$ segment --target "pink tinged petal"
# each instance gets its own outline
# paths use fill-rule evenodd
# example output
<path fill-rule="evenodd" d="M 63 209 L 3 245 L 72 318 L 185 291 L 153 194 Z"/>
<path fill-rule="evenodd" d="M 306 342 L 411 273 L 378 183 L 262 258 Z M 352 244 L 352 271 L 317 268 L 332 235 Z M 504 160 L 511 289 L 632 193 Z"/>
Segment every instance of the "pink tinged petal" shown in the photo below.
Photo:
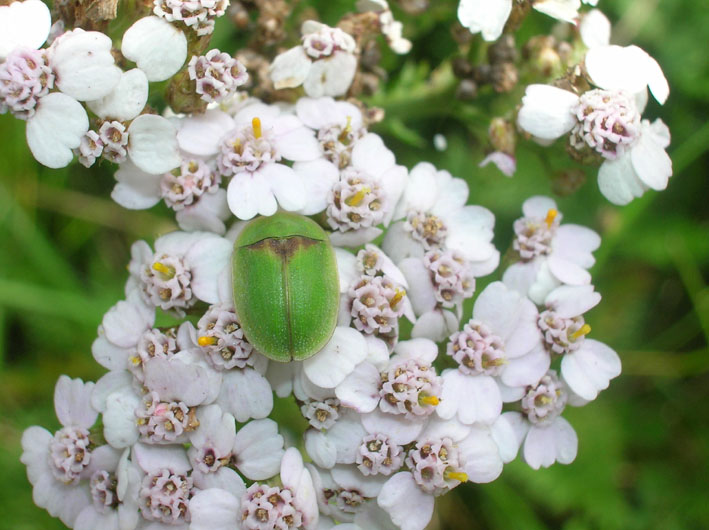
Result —
<path fill-rule="evenodd" d="M 303 87 L 307 95 L 311 97 L 332 96 L 341 96 L 345 94 L 352 83 L 357 66 L 357 59 L 353 54 L 342 51 L 337 51 L 330 56 L 313 62 L 303 83 Z"/>
<path fill-rule="evenodd" d="M 238 422 L 244 422 L 250 418 L 261 419 L 269 415 L 273 407 L 273 396 L 271 388 L 265 377 L 256 371 L 248 368 L 243 370 L 234 370 L 224 374 L 218 402 L 224 410 L 232 414 Z"/>
<path fill-rule="evenodd" d="M 283 486 L 290 489 L 295 495 L 295 501 L 297 506 L 303 514 L 305 528 L 312 528 L 317 523 L 318 509 L 317 500 L 310 473 L 304 468 L 300 452 L 295 448 L 290 447 L 285 453 L 281 463 L 280 475 Z"/>
<path fill-rule="evenodd" d="M 488 0 L 461 0 L 458 7 L 457 15 L 460 22 L 463 26 L 469 29 L 471 33 L 476 33 L 481 32 L 484 40 L 489 41 L 495 41 L 501 34 L 512 8 L 512 0 L 493 0 L 492 2 Z"/>
<path fill-rule="evenodd" d="M 663 147 L 655 141 L 654 135 L 644 133 L 651 127 L 647 123 L 643 125 L 643 133 L 629 152 L 634 171 L 643 184 L 655 190 L 664 190 L 667 186 L 669 178 L 672 176 L 672 162 L 670 158 Z"/>
<path fill-rule="evenodd" d="M 500 281 L 489 284 L 479 295 L 475 303 L 473 311 L 473 318 L 481 321 L 490 326 L 495 334 L 499 335 L 502 339 L 506 339 L 516 331 L 519 321 L 523 316 L 529 318 L 530 309 L 528 300 L 524 299 L 519 293 L 510 289 Z"/>
<path fill-rule="evenodd" d="M 438 189 L 437 176 L 437 170 L 433 165 L 427 162 L 422 162 L 413 167 L 409 175 L 409 179 L 405 188 L 402 199 L 399 203 L 394 217 L 397 219 L 404 218 L 409 210 L 428 211 L 432 211 L 436 203 L 437 194 L 432 192 Z M 449 175 L 447 172 L 441 172 Z"/>
<path fill-rule="evenodd" d="M 593 285 L 575 286 L 564 285 L 553 290 L 545 299 L 545 306 L 552 308 L 557 315 L 564 318 L 572 318 L 583 314 L 598 304 L 601 299 L 601 295 L 594 291 Z"/>
<path fill-rule="evenodd" d="M 75 426 L 87 429 L 93 425 L 98 417 L 98 413 L 90 404 L 94 383 L 85 383 L 80 379 L 71 379 L 65 375 L 61 375 L 55 387 L 54 398 L 55 411 L 60 423 L 64 426 Z"/>
<path fill-rule="evenodd" d="M 353 409 L 360 413 L 372 412 L 377 406 L 380 398 L 379 391 L 380 377 L 379 370 L 373 365 L 368 362 L 362 362 L 335 388 L 335 392 L 342 405 Z"/>
<path fill-rule="evenodd" d="M 500 416 L 511 426 L 516 438 L 516 443 L 518 448 L 522 445 L 530 428 L 530 424 L 520 412 L 506 412 Z"/>
<path fill-rule="evenodd" d="M 536 425 L 531 427 L 525 440 L 523 453 L 525 461 L 534 469 L 551 466 L 556 461 L 563 464 L 570 464 L 576 457 L 578 445 L 578 438 L 573 428 L 563 417 L 557 417 L 551 425 L 542 427 Z"/>
<path fill-rule="evenodd" d="M 380 228 L 372 227 L 358 230 L 352 230 L 345 232 L 336 231 L 331 233 L 330 236 L 331 243 L 336 246 L 351 247 L 357 247 L 370 242 L 380 236 L 383 232 Z"/>
<path fill-rule="evenodd" d="M 359 278 L 360 274 L 358 270 L 357 259 L 350 251 L 335 247 L 335 251 L 338 268 L 338 274 L 340 282 L 340 293 L 346 293 L 349 289 Z"/>
<path fill-rule="evenodd" d="M 556 202 L 551 198 L 544 196 L 533 196 L 524 201 L 522 208 L 524 216 L 530 217 L 545 218 L 550 210 L 558 210 Z"/>
<path fill-rule="evenodd" d="M 513 359 L 508 359 L 508 363 L 505 367 L 501 375 L 501 380 L 506 386 L 517 387 L 536 384 L 550 367 L 551 360 L 549 354 L 541 344 L 537 344 L 532 351 L 521 357 Z"/>
<path fill-rule="evenodd" d="M 54 436 L 44 428 L 37 426 L 31 426 L 24 431 L 22 435 L 21 442 L 23 452 L 19 460 L 27 466 L 27 475 L 30 483 L 34 485 L 39 480 L 42 475 L 47 475 L 52 474 L 48 466 L 49 446 Z"/>
<path fill-rule="evenodd" d="M 323 211 L 327 206 L 327 199 L 330 191 L 339 178 L 339 171 L 332 163 L 322 158 L 307 162 L 296 162 L 292 168 L 304 185 L 305 197 L 305 206 L 299 211 L 304 215 L 312 215 Z"/>
<path fill-rule="evenodd" d="M 57 40 L 50 57 L 50 65 L 55 72 L 57 88 L 67 95 L 80 101 L 95 100 L 110 94 L 120 81 L 122 73 L 121 69 L 116 66 L 111 52 L 112 42 L 110 38 L 102 33 L 93 31 L 85 32 L 75 31 Z"/>
<path fill-rule="evenodd" d="M 423 313 L 416 321 L 411 332 L 411 338 L 427 338 L 437 342 L 443 341 L 459 328 L 459 320 L 453 312 L 439 309 Z"/>
<path fill-rule="evenodd" d="M 66 526 L 73 527 L 75 521 L 81 511 L 87 506 L 91 504 L 91 498 L 89 494 L 88 488 L 77 486 L 67 486 L 59 482 L 50 474 L 42 477 L 35 486 L 33 490 L 33 500 L 39 507 L 43 507 L 54 517 L 58 517 Z"/>
<path fill-rule="evenodd" d="M 458 419 L 464 424 L 469 425 L 475 423 L 491 424 L 499 417 L 502 407 L 502 401 L 499 389 L 494 379 L 488 376 L 470 376 L 462 374 L 459 370 L 455 369 L 443 373 L 443 386 L 439 404 L 435 409 L 440 418 L 449 419 L 457 415 Z"/>
<path fill-rule="evenodd" d="M 421 439 L 442 439 L 447 437 L 456 443 L 466 438 L 471 433 L 471 426 L 462 423 L 456 419 L 450 419 L 444 420 L 432 415 L 429 419 L 425 427 L 418 437 Z"/>
<path fill-rule="evenodd" d="M 121 348 L 116 346 L 110 342 L 103 336 L 99 336 L 92 344 L 92 354 L 94 358 L 100 365 L 109 370 L 123 370 L 127 365 L 127 361 L 132 349 L 127 348 Z"/>
<path fill-rule="evenodd" d="M 386 211 L 383 221 L 384 226 L 388 226 L 393 217 L 394 210 L 394 206 L 399 200 L 405 188 L 408 175 L 408 170 L 403 166 L 399 165 L 395 165 L 380 175 L 379 176 L 379 182 L 387 202 Z"/>
<path fill-rule="evenodd" d="M 394 166 L 395 162 L 394 154 L 385 146 L 381 138 L 377 135 L 373 133 L 369 133 L 356 142 L 352 152 L 352 165 L 356 168 L 372 176 L 376 177 Z"/>
<path fill-rule="evenodd" d="M 191 518 L 190 525 L 190 530 L 232 530 L 238 527 L 240 522 L 239 511 L 240 500 L 230 493 L 221 489 L 212 488 L 203 490 L 196 493 L 189 502 L 189 510 Z"/>
<path fill-rule="evenodd" d="M 143 171 L 133 164 L 130 160 L 127 160 L 120 165 L 114 176 L 117 182 L 111 193 L 111 197 L 115 202 L 128 209 L 145 209 L 150 208 L 159 202 L 162 194 L 160 186 L 162 175 L 154 175 Z"/>
<path fill-rule="evenodd" d="M 162 81 L 168 79 L 178 72 L 183 65 L 187 56 L 187 40 L 183 32 L 165 20 L 155 16 L 149 16 L 140 19 L 136 22 L 124 33 L 121 48 L 122 54 L 128 59 L 136 63 L 138 67 L 145 72 L 149 81 Z"/>
<path fill-rule="evenodd" d="M 463 468 L 470 481 L 477 483 L 488 483 L 498 478 L 502 471 L 503 464 L 498 447 L 494 440 L 489 427 L 485 426 L 473 426 L 470 435 L 464 440 L 458 443 L 458 447 L 461 461 L 463 464 Z"/>
<path fill-rule="evenodd" d="M 588 49 L 589 48 L 608 45 L 610 41 L 611 28 L 611 24 L 608 18 L 598 9 L 593 9 L 585 14 L 581 19 L 579 28 L 581 39 Z"/>
<path fill-rule="evenodd" d="M 136 68 L 123 73 L 119 82 L 112 92 L 100 99 L 87 102 L 88 107 L 101 118 L 107 118 L 122 121 L 128 121 L 138 116 L 146 105 L 149 90 L 147 77 L 142 70 Z"/>
<path fill-rule="evenodd" d="M 572 92 L 548 85 L 535 84 L 527 87 L 525 95 L 522 100 L 522 107 L 519 112 L 517 121 L 520 128 L 538 138 L 545 140 L 553 140 L 562 136 L 571 130 L 577 122 L 572 110 L 574 106 L 578 104 L 578 97 Z"/>
<path fill-rule="evenodd" d="M 471 274 L 476 277 L 486 276 L 496 270 L 500 261 L 500 252 L 490 244 L 489 247 L 493 249 L 493 254 L 488 258 L 483 261 L 474 261 L 470 263 L 469 268 Z"/>
<path fill-rule="evenodd" d="M 226 229 L 224 221 L 230 217 L 231 213 L 228 207 L 227 200 L 226 190 L 220 188 L 213 193 L 208 193 L 204 195 L 194 204 L 186 207 L 176 213 L 176 220 L 180 229 L 187 231 L 209 231 L 220 235 L 225 233 Z"/>
<path fill-rule="evenodd" d="M 583 285 L 591 283 L 591 275 L 586 269 L 569 260 L 553 254 L 548 257 L 547 263 L 549 270 L 557 280 L 562 283 L 572 285 Z"/>
<path fill-rule="evenodd" d="M 232 243 L 227 239 L 213 235 L 208 236 L 204 233 L 204 237 L 194 244 L 186 254 L 184 260 L 190 265 L 192 272 L 191 286 L 194 294 L 199 299 L 211 304 L 219 302 L 217 279 L 220 272 L 229 265 L 232 249 Z"/>
<path fill-rule="evenodd" d="M 136 118 L 128 128 L 129 140 L 128 150 L 130 158 L 137 167 L 150 174 L 161 174 L 172 170 L 180 165 L 181 161 L 178 149 L 175 126 L 168 120 L 160 116 L 144 114 Z"/>
<path fill-rule="evenodd" d="M 105 410 L 103 411 L 104 437 L 109 444 L 116 448 L 124 448 L 129 447 L 137 442 L 139 435 L 136 423 L 135 409 L 141 406 L 141 401 L 131 390 L 112 393 L 106 397 L 106 401 Z"/>
<path fill-rule="evenodd" d="M 174 357 L 170 359 L 154 358 L 144 363 L 145 381 L 145 386 L 149 389 L 158 393 L 162 400 L 169 401 L 181 401 L 190 407 L 207 403 L 214 399 L 215 391 L 221 381 L 220 375 L 213 371 L 214 377 L 210 377 L 209 368 L 198 364 L 186 363 Z"/>
<path fill-rule="evenodd" d="M 358 490 L 364 497 L 373 498 L 378 496 L 384 483 L 390 478 L 384 475 L 364 476 L 358 469 L 353 466 L 337 465 L 331 471 L 332 477 L 336 484 L 342 488 L 348 490 Z"/>
<path fill-rule="evenodd" d="M 367 345 L 362 334 L 351 328 L 337 326 L 331 339 L 321 351 L 303 362 L 303 370 L 310 381 L 323 388 L 334 388 L 344 380 L 367 355 Z"/>
<path fill-rule="evenodd" d="M 285 88 L 293 88 L 301 85 L 305 80 L 311 67 L 312 63 L 301 46 L 297 46 L 287 51 L 276 56 L 271 65 L 269 70 L 270 76 L 275 88 L 278 90 Z"/>
<path fill-rule="evenodd" d="M 669 129 L 665 123 L 661 119 L 657 119 L 648 126 L 643 126 L 643 135 L 651 135 L 654 141 L 663 148 L 667 148 L 670 143 L 671 137 Z"/>
<path fill-rule="evenodd" d="M 441 215 L 464 207 L 468 197 L 469 191 L 467 183 L 463 179 L 457 178 L 453 178 L 446 170 L 436 171 L 436 177 L 439 190 L 435 205 L 432 210 L 433 214 Z"/>
<path fill-rule="evenodd" d="M 360 417 L 356 413 L 349 411 L 345 411 L 342 416 L 326 433 L 328 440 L 332 443 L 335 448 L 337 453 L 336 462 L 340 464 L 354 464 L 356 451 L 361 444 L 363 438 L 366 434 L 365 428 L 360 421 Z"/>
<path fill-rule="evenodd" d="M 377 498 L 378 505 L 388 513 L 394 523 L 403 530 L 423 530 L 428 524 L 433 516 L 434 502 L 433 496 L 425 493 L 419 488 L 410 472 L 399 472 L 394 475 L 384 484 L 380 493 Z"/>
<path fill-rule="evenodd" d="M 193 470 L 192 476 L 194 480 L 194 484 L 197 488 L 202 489 L 218 488 L 222 490 L 230 493 L 237 498 L 241 498 L 246 489 L 244 482 L 237 472 L 230 468 L 224 467 L 220 467 L 216 472 L 204 474 L 198 471 Z"/>
<path fill-rule="evenodd" d="M 423 257 L 424 253 L 423 247 L 411 237 L 404 228 L 404 222 L 396 222 L 390 225 L 381 244 L 382 250 L 391 258 L 393 262 L 398 263 L 408 257 Z"/>
<path fill-rule="evenodd" d="M 285 165 L 278 163 L 274 163 L 263 166 L 259 172 L 259 178 L 268 182 L 271 192 L 278 202 L 281 208 L 287 211 L 296 211 L 300 210 L 305 206 L 306 202 L 305 186 L 297 173 L 291 168 Z"/>
<path fill-rule="evenodd" d="M 508 415 L 502 415 L 491 425 L 490 432 L 493 439 L 498 447 L 498 450 L 503 463 L 508 463 L 512 461 L 516 458 L 522 440 L 517 436 L 517 432 L 513 423 Z"/>
<path fill-rule="evenodd" d="M 432 364 L 438 354 L 438 347 L 432 340 L 424 338 L 416 338 L 405 341 L 401 341 L 394 347 L 394 351 L 398 359 L 413 359 L 418 361 L 423 364 Z"/>
<path fill-rule="evenodd" d="M 531 349 L 540 344 L 542 337 L 537 325 L 538 315 L 538 311 L 535 305 L 528 299 L 522 298 L 517 308 L 517 318 L 515 327 L 511 331 L 510 335 L 505 338 L 505 343 L 504 348 L 506 357 L 509 359 L 517 358 L 529 352 Z"/>
<path fill-rule="evenodd" d="M 128 301 L 120 301 L 110 309 L 104 316 L 102 321 L 103 331 L 107 340 L 117 346 L 124 348 L 134 347 L 138 342 L 142 333 L 151 328 L 154 323 L 154 311 L 151 311 L 140 299 L 135 299 Z"/>
<path fill-rule="evenodd" d="M 337 461 L 337 449 L 333 441 L 323 432 L 313 429 L 308 429 L 304 434 L 304 443 L 306 452 L 316 465 L 325 469 L 329 469 L 335 466 Z"/>
<path fill-rule="evenodd" d="M 554 18 L 560 20 L 575 24 L 579 16 L 578 9 L 580 8 L 581 4 L 580 0 L 542 0 L 534 3 L 533 8 L 538 11 Z"/>
<path fill-rule="evenodd" d="M 102 413 L 106 410 L 107 399 L 109 395 L 118 392 L 123 392 L 132 393 L 133 377 L 129 371 L 125 369 L 125 364 L 119 369 L 110 371 L 102 376 L 95 384 L 91 397 L 91 404 L 94 409 Z"/>
<path fill-rule="evenodd" d="M 406 445 L 416 439 L 423 429 L 425 424 L 425 419 L 421 420 L 408 420 L 402 415 L 384 413 L 378 409 L 370 413 L 362 415 L 361 420 L 363 425 L 368 433 L 382 433 L 388 435 L 397 445 Z"/>
<path fill-rule="evenodd" d="M 308 127 L 315 129 L 319 129 L 337 123 L 337 111 L 338 107 L 334 99 L 330 97 L 313 98 L 307 97 L 300 97 L 296 103 L 295 110 L 297 117 Z"/>
<path fill-rule="evenodd" d="M 240 472 L 250 480 L 264 480 L 274 476 L 278 473 L 284 452 L 284 438 L 278 432 L 278 426 L 273 420 L 267 419 L 250 421 L 237 432 L 234 444 L 234 452 L 236 456 L 236 465 Z"/>
<path fill-rule="evenodd" d="M 377 369 L 381 371 L 385 370 L 389 361 L 390 353 L 387 345 L 381 338 L 370 335 L 365 337 L 368 349 L 368 353 L 366 361 L 374 365 Z"/>
<path fill-rule="evenodd" d="M 626 153 L 616 160 L 608 160 L 604 161 L 599 170 L 598 179 L 599 188 L 602 194 L 612 203 L 618 205 L 625 205 L 632 201 L 634 198 L 642 196 L 647 188 L 639 178 L 634 169 L 632 162 L 630 153 Z"/>
<path fill-rule="evenodd" d="M 293 390 L 293 373 L 296 363 L 288 363 L 272 362 L 268 364 L 268 368 L 266 374 L 267 380 L 273 388 L 273 390 L 278 397 L 285 398 L 291 394 Z"/>
<path fill-rule="evenodd" d="M 27 0 L 23 2 L 14 2 L 9 5 L 0 6 L 0 60 L 6 58 L 15 48 L 24 48 L 37 49 L 41 47 L 49 35 L 51 24 L 51 17 L 49 9 L 46 4 L 38 0 Z"/>
<path fill-rule="evenodd" d="M 233 176 L 230 181 L 227 190 L 227 199 L 229 207 L 233 214 L 240 219 L 247 220 L 252 218 L 258 214 L 269 216 L 274 214 L 277 210 L 277 202 L 268 182 L 261 178 L 260 172 L 252 173 L 244 172 Z"/>
<path fill-rule="evenodd" d="M 37 161 L 46 166 L 54 169 L 67 166 L 72 160 L 74 156 L 72 149 L 78 148 L 82 137 L 87 131 L 89 126 L 87 114 L 82 105 L 73 98 L 61 93 L 52 93 L 43 97 L 38 103 L 34 116 L 27 121 L 26 132 L 26 139 L 31 152 Z"/>
<path fill-rule="evenodd" d="M 182 447 L 172 446 L 147 445 L 142 443 L 136 443 L 133 448 L 131 460 L 137 464 L 147 474 L 163 469 L 168 469 L 173 473 L 184 474 L 188 473 L 191 469 L 186 453 Z"/>
<path fill-rule="evenodd" d="M 504 273 L 503 278 L 504 284 L 522 295 L 526 296 L 536 279 L 541 260 L 535 260 L 525 263 L 520 262 L 510 265 Z"/>
<path fill-rule="evenodd" d="M 111 510 L 106 513 L 99 513 L 92 505 L 84 508 L 78 515 L 73 526 L 73 530 L 93 530 L 97 529 L 108 530 L 119 530 L 119 523 L 117 511 Z"/>
<path fill-rule="evenodd" d="M 421 258 L 414 257 L 402 260 L 398 265 L 400 270 L 406 278 L 409 285 L 407 293 L 416 314 L 419 315 L 433 310 L 437 304 L 435 288 L 429 272 L 423 263 Z"/>
<path fill-rule="evenodd" d="M 601 240 L 600 236 L 594 231 L 586 227 L 572 224 L 566 224 L 559 227 L 555 236 L 552 242 L 552 254 L 550 258 L 562 258 L 586 269 L 591 267 L 595 262 L 591 253 L 600 247 Z"/>
<path fill-rule="evenodd" d="M 572 390 L 582 398 L 589 401 L 595 399 L 600 391 L 606 389 L 609 385 L 610 380 L 621 374 L 621 362 L 616 352 L 603 343 L 590 339 L 585 339 L 584 343 L 580 349 L 563 357 L 561 365 L 561 370 L 563 378 Z"/>
<path fill-rule="evenodd" d="M 489 154 L 479 163 L 478 167 L 484 167 L 492 163 L 498 168 L 498 170 L 508 177 L 512 177 L 516 171 L 516 161 L 515 157 L 503 152 L 496 151 Z"/>
<path fill-rule="evenodd" d="M 498 379 L 497 381 L 503 403 L 511 403 L 520 400 L 525 395 L 526 391 L 526 386 L 508 386 L 503 383 Z"/>
<path fill-rule="evenodd" d="M 236 126 L 232 117 L 218 109 L 210 109 L 204 113 L 188 117 L 180 120 L 177 135 L 180 150 L 195 156 L 206 157 L 214 156 L 218 153 L 220 140 Z"/>
<path fill-rule="evenodd" d="M 116 471 L 123 452 L 120 451 L 108 445 L 103 445 L 94 449 L 91 453 L 91 457 L 89 465 L 84 472 L 84 475 L 89 479 L 94 472 L 101 470 Z"/>

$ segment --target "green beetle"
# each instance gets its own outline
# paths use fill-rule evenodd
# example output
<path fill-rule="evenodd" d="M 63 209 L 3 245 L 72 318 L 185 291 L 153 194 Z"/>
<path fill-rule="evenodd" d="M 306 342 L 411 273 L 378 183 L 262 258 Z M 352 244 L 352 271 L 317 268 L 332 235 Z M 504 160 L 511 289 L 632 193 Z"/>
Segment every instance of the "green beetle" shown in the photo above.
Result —
<path fill-rule="evenodd" d="M 246 226 L 236 240 L 232 260 L 235 309 L 247 339 L 262 353 L 272 360 L 283 362 L 306 359 L 321 350 L 330 339 L 336 326 L 339 303 L 339 283 L 335 253 L 326 233 L 318 224 L 306 217 L 296 214 L 280 212 L 272 216 L 255 219 Z"/>

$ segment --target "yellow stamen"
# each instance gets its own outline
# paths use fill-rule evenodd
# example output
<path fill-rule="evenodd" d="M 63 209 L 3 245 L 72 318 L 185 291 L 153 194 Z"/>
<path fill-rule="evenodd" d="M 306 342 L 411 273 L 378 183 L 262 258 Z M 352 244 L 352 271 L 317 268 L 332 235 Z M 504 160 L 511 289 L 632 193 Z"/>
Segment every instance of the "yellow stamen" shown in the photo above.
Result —
<path fill-rule="evenodd" d="M 262 135 L 261 121 L 258 117 L 254 117 L 252 120 L 252 126 L 254 134 L 254 137 L 257 139 L 261 137 Z"/>
<path fill-rule="evenodd" d="M 540 405 L 546 405 L 552 402 L 552 398 L 548 396 L 544 395 L 540 395 L 535 398 L 535 399 L 539 404 Z"/>
<path fill-rule="evenodd" d="M 571 335 L 571 339 L 573 340 L 577 340 L 577 339 L 590 333 L 591 329 L 590 325 L 586 324 L 583 325 L 583 326 Z"/>
<path fill-rule="evenodd" d="M 436 396 L 420 396 L 419 399 L 420 404 L 424 405 L 437 406 L 440 402 L 439 398 Z"/>
<path fill-rule="evenodd" d="M 555 209 L 549 209 L 546 216 L 545 221 L 545 222 L 549 228 L 550 228 L 558 214 L 558 211 Z"/>
<path fill-rule="evenodd" d="M 157 271 L 168 279 L 174 278 L 175 274 L 175 270 L 173 267 L 165 265 L 160 262 L 155 262 L 152 266 L 153 269 Z"/>
<path fill-rule="evenodd" d="M 135 366 L 141 364 L 141 360 L 140 357 L 136 356 L 132 356 L 131 358 L 130 356 L 130 362 Z"/>
<path fill-rule="evenodd" d="M 406 295 L 406 291 L 397 289 L 395 294 L 390 301 L 389 306 L 393 309 L 403 298 Z"/>
<path fill-rule="evenodd" d="M 338 137 L 338 140 L 342 143 L 346 145 L 350 142 L 347 142 L 349 133 L 352 131 L 352 126 L 351 124 L 352 120 L 351 116 L 347 116 L 347 120 L 345 128 L 343 129 Z"/>
<path fill-rule="evenodd" d="M 366 195 L 372 191 L 370 187 L 365 186 L 359 191 L 355 194 L 349 197 L 345 201 L 345 203 L 350 206 L 359 206 Z"/>
<path fill-rule="evenodd" d="M 200 336 L 197 341 L 200 346 L 204 346 L 213 345 L 217 344 L 218 340 L 217 338 L 208 336 Z"/>
<path fill-rule="evenodd" d="M 456 480 L 460 482 L 466 482 L 468 481 L 468 477 L 466 473 L 462 472 L 452 472 L 446 471 L 445 474 L 445 478 L 448 479 Z"/>

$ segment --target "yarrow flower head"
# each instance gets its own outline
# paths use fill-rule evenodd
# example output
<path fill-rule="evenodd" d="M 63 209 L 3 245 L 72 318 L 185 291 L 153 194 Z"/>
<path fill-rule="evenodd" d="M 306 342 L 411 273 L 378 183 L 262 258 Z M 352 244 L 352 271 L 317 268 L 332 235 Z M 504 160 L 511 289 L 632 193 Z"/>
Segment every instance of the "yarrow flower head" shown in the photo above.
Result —
<path fill-rule="evenodd" d="M 210 103 L 222 101 L 234 95 L 238 87 L 245 84 L 248 80 L 248 75 L 243 64 L 228 54 L 217 49 L 213 49 L 202 56 L 193 56 L 188 65 L 188 71 L 190 79 L 195 81 L 196 91 L 205 102 Z"/>

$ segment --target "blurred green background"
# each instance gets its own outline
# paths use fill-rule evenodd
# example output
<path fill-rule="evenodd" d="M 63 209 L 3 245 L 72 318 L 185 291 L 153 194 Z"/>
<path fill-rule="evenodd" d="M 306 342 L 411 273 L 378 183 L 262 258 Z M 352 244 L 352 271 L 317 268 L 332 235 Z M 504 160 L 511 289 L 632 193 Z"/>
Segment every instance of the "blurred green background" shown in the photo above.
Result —
<path fill-rule="evenodd" d="M 490 485 L 464 485 L 440 500 L 431 528 L 466 529 L 614 529 L 709 529 L 708 483 L 709 461 L 709 290 L 704 282 L 709 270 L 709 184 L 709 56 L 705 47 L 709 15 L 706 3 L 683 0 L 605 0 L 600 6 L 614 22 L 613 43 L 639 45 L 660 61 L 673 92 L 664 108 L 651 101 L 644 117 L 660 117 L 671 127 L 674 173 L 667 192 L 650 192 L 623 209 L 608 204 L 597 190 L 594 168 L 587 171 L 588 181 L 575 195 L 557 200 L 567 222 L 583 223 L 601 232 L 603 239 L 592 274 L 604 301 L 588 317 L 593 337 L 615 347 L 623 362 L 623 374 L 591 405 L 565 413 L 579 434 L 579 456 L 573 464 L 534 472 L 519 461 L 507 466 L 500 479 Z M 19 461 L 21 432 L 35 423 L 54 431 L 59 427 L 52 406 L 53 387 L 60 373 L 95 380 L 103 374 L 89 352 L 103 313 L 122 296 L 131 241 L 172 230 L 171 214 L 162 206 L 146 212 L 127 212 L 109 200 L 113 167 L 105 163 L 88 171 L 78 165 L 59 172 L 40 167 L 32 158 L 24 141 L 24 122 L 0 115 L 0 475 L 0 529 L 51 529 L 64 527 L 32 504 L 30 484 Z M 371 102 L 387 109 L 388 119 L 376 129 L 408 168 L 425 159 L 469 181 L 472 203 L 484 205 L 497 214 L 496 242 L 503 253 L 511 241 L 513 219 L 519 217 L 522 200 L 533 194 L 551 194 L 550 174 L 573 166 L 560 144 L 550 149 L 519 142 L 517 175 L 509 180 L 492 168 L 478 169 L 486 141 L 475 133 L 485 130 L 491 111 L 504 112 L 521 94 L 522 87 L 502 104 L 486 89 L 471 103 L 457 103 L 452 97 L 455 87 L 445 63 L 457 50 L 449 32 L 457 4 L 453 0 L 431 0 L 434 7 L 426 16 L 409 16 L 394 7 L 415 47 L 408 57 L 395 57 L 386 51 L 383 61 L 391 76 Z M 297 7 L 316 9 L 324 22 L 334 23 L 354 3 L 311 0 Z M 549 31 L 554 21 L 534 12 L 519 31 L 518 45 L 531 36 Z M 233 53 L 245 38 L 220 20 L 214 46 Z M 431 145 L 434 133 L 446 135 L 449 149 L 438 153 Z"/>

